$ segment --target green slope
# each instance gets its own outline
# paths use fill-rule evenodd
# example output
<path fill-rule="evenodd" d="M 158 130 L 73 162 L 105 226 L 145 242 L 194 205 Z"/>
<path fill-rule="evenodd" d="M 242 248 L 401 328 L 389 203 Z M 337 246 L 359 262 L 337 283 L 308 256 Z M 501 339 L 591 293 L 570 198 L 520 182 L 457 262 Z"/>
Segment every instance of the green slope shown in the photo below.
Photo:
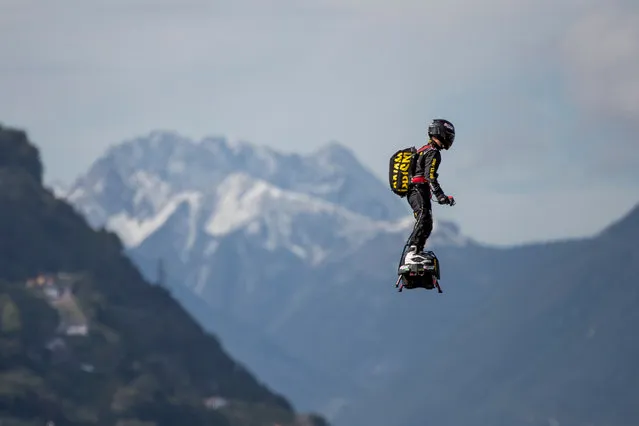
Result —
<path fill-rule="evenodd" d="M 176 425 L 322 425 L 323 419 L 296 414 L 287 400 L 264 386 L 245 368 L 228 355 L 215 337 L 206 333 L 167 292 L 147 283 L 125 255 L 119 239 L 113 233 L 93 231 L 73 208 L 56 198 L 42 186 L 42 167 L 38 151 L 28 140 L 25 132 L 0 126 L 0 319 L 0 424 L 41 424 L 50 419 L 58 425 Z M 61 299 L 45 294 L 42 286 L 27 281 L 42 273 L 51 274 Z M 66 336 L 67 325 L 87 325 L 87 335 Z M 204 402 L 223 401 L 222 407 L 208 408 Z"/>

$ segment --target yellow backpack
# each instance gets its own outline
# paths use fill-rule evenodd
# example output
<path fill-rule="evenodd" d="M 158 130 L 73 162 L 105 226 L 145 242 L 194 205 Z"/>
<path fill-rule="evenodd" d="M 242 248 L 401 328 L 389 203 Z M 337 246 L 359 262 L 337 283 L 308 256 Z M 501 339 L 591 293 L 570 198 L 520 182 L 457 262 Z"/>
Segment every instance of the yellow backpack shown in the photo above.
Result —
<path fill-rule="evenodd" d="M 403 198 L 408 194 L 409 185 L 414 171 L 414 163 L 415 155 L 417 151 L 415 147 L 407 147 L 409 148 L 400 149 L 391 156 L 389 164 L 389 184 L 392 192 Z"/>

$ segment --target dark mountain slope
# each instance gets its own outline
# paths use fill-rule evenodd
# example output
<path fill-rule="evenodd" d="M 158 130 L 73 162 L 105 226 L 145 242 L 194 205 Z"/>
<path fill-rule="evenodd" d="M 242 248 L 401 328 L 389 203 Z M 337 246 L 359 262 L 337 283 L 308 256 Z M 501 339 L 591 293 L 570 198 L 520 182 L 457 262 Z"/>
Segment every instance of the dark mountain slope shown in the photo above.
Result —
<path fill-rule="evenodd" d="M 216 338 L 206 333 L 165 290 L 147 283 L 125 255 L 119 239 L 109 232 L 94 232 L 73 208 L 56 198 L 42 187 L 42 168 L 37 150 L 22 131 L 0 127 L 0 330 L 0 421 L 21 421 L 25 424 L 42 424 L 46 420 L 54 420 L 56 425 L 77 424 L 116 424 L 174 425 L 222 425 L 323 424 L 322 419 L 297 416 L 288 402 L 259 383 L 253 375 L 227 355 Z M 27 280 L 44 272 L 51 273 L 54 283 L 41 288 L 62 293 L 52 296 Z M 80 328 L 88 326 L 88 333 L 70 336 L 72 327 L 62 327 L 65 317 L 82 318 Z M 222 402 L 223 407 L 206 409 L 204 400 Z"/>
<path fill-rule="evenodd" d="M 395 378 L 390 388 L 403 390 L 391 414 L 385 417 L 382 401 L 389 396 L 380 394 L 351 409 L 353 413 L 364 407 L 370 407 L 380 426 L 389 420 L 399 425 L 509 425 L 635 425 L 639 419 L 639 342 L 636 331 L 639 325 L 639 209 L 635 209 L 624 218 L 594 238 L 527 246 L 501 250 L 481 249 L 466 258 L 468 270 L 445 250 L 438 251 L 443 264 L 453 269 L 445 276 L 450 284 L 448 294 L 466 292 L 474 303 L 466 305 L 463 310 L 451 309 L 451 304 L 459 301 L 440 299 L 423 324 L 446 322 L 445 337 L 428 325 L 411 331 L 424 343 L 415 347 L 415 366 Z M 476 278 L 486 272 L 490 278 L 482 285 Z M 398 421 L 397 412 L 405 414 Z"/>

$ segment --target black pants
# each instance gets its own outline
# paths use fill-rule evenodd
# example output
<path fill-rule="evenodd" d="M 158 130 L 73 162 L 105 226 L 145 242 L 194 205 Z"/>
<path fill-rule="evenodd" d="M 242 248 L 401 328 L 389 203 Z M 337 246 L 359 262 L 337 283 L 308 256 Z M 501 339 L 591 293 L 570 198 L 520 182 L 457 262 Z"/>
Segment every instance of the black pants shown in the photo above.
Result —
<path fill-rule="evenodd" d="M 408 240 L 408 246 L 414 245 L 417 246 L 417 253 L 423 251 L 427 239 L 431 234 L 433 227 L 432 209 L 429 190 L 419 187 L 415 187 L 410 190 L 407 199 L 413 211 L 416 221 L 414 228 Z"/>

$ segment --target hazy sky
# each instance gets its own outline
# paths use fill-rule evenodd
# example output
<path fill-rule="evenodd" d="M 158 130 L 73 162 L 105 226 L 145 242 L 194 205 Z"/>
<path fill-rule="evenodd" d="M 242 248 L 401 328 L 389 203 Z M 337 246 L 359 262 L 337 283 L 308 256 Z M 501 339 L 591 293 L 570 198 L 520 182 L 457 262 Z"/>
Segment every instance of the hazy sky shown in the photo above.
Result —
<path fill-rule="evenodd" d="M 639 1 L 582 0 L 415 0 L 304 0 L 239 0 L 229 1 L 177 0 L 142 1 L 138 0 L 76 1 L 0 0 L 0 123 L 25 128 L 42 151 L 47 180 L 71 181 L 111 144 L 158 129 L 173 129 L 193 138 L 214 134 L 269 145 L 280 150 L 307 152 L 332 139 L 351 147 L 375 173 L 385 180 L 388 156 L 399 147 L 423 143 L 426 123 L 434 116 L 445 116 L 456 124 L 458 135 L 453 150 L 445 152 L 440 172 L 443 189 L 458 199 L 455 208 L 435 207 L 436 216 L 457 219 L 465 233 L 487 242 L 506 243 L 589 234 L 596 231 L 639 202 L 639 42 Z"/>

